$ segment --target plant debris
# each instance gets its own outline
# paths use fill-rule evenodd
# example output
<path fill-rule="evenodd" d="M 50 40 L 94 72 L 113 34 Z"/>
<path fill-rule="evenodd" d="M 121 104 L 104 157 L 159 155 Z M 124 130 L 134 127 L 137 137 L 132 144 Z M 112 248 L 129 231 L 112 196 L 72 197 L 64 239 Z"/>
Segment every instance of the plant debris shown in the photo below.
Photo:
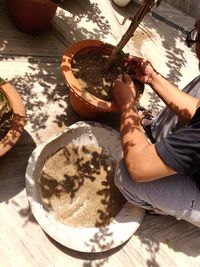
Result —
<path fill-rule="evenodd" d="M 0 89 L 0 140 L 3 139 L 9 130 L 11 126 L 12 120 L 12 110 L 9 104 L 8 100 L 3 92 Z M 0 85 L 4 82 L 3 79 L 0 78 Z"/>
<path fill-rule="evenodd" d="M 109 55 L 104 54 L 97 49 L 92 49 L 84 53 L 80 53 L 76 54 L 73 60 L 72 65 L 72 70 L 75 77 L 82 88 L 90 93 L 95 96 L 103 100 L 108 101 L 113 101 L 112 88 L 112 84 L 119 74 L 123 74 L 125 71 L 125 58 L 124 54 L 119 55 L 116 59 L 115 64 L 113 64 L 109 70 L 105 72 L 105 66 L 107 62 Z"/>

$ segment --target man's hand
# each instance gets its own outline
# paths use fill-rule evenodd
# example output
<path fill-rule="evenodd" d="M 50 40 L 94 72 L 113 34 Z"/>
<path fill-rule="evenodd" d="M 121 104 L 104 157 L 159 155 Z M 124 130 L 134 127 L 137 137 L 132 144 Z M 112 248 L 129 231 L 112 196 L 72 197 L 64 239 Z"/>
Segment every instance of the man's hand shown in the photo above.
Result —
<path fill-rule="evenodd" d="M 127 104 L 135 101 L 137 94 L 137 89 L 130 76 L 127 74 L 123 76 L 120 74 L 114 82 L 113 86 L 113 90 L 114 96 L 116 100 L 120 107 L 121 107 Z"/>
<path fill-rule="evenodd" d="M 138 80 L 143 83 L 150 84 L 152 79 L 153 79 L 153 76 L 157 74 L 157 73 L 149 61 L 146 60 L 138 57 L 132 57 L 128 64 L 127 69 L 128 67 L 128 72 L 131 76 L 134 79 Z"/>

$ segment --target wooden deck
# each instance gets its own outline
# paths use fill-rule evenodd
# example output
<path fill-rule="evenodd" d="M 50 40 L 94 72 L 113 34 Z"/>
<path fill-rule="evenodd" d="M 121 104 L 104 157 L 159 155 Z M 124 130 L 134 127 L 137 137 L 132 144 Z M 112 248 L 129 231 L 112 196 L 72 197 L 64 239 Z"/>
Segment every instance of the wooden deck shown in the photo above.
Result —
<path fill-rule="evenodd" d="M 142 224 L 133 237 L 121 247 L 108 252 L 95 254 L 79 253 L 64 247 L 58 244 L 44 233 L 33 217 L 27 200 L 25 188 L 25 172 L 29 156 L 35 147 L 54 135 L 63 131 L 66 127 L 79 120 L 70 107 L 68 100 L 68 91 L 60 70 L 61 58 L 66 46 L 75 41 L 88 38 L 99 39 L 115 44 L 119 40 L 129 23 L 129 17 L 133 15 L 137 6 L 134 1 L 125 8 L 117 8 L 108 0 L 79 0 L 67 1 L 58 11 L 50 30 L 41 36 L 31 36 L 18 31 L 10 21 L 3 0 L 0 0 L 0 76 L 9 80 L 17 89 L 23 97 L 27 112 L 27 121 L 24 133 L 17 145 L 5 156 L 0 159 L 0 267 L 71 267 L 75 266 L 92 267 L 108 266 L 125 267 L 177 267 L 200 267 L 200 229 L 184 221 L 178 221 L 169 216 L 160 216 L 146 215 Z M 193 78 L 199 74 L 198 67 L 198 62 L 193 51 L 187 48 L 184 43 L 185 32 L 194 26 L 194 18 L 189 17 L 167 5 L 162 4 L 159 8 L 154 10 L 152 15 L 147 15 L 126 49 L 133 54 L 141 56 L 151 60 L 156 69 L 181 88 Z M 152 108 L 156 113 L 163 105 L 147 86 L 141 101 L 144 106 Z M 108 116 L 101 121 L 116 128 L 120 119 L 116 116 Z"/>

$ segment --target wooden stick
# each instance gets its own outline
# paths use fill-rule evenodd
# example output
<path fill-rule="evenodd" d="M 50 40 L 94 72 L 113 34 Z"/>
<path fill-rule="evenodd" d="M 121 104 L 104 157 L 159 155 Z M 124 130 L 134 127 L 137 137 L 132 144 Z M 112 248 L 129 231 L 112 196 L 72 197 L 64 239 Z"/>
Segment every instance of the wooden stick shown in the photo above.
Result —
<path fill-rule="evenodd" d="M 144 17 L 151 9 L 154 5 L 155 4 L 155 0 L 144 0 L 133 18 L 131 19 L 132 21 L 129 27 L 125 33 L 122 37 L 120 41 L 117 45 L 113 50 L 108 60 L 108 63 L 106 67 L 107 71 L 109 69 L 117 55 L 123 48 L 127 43 L 129 40 L 133 35 L 135 31 Z"/>

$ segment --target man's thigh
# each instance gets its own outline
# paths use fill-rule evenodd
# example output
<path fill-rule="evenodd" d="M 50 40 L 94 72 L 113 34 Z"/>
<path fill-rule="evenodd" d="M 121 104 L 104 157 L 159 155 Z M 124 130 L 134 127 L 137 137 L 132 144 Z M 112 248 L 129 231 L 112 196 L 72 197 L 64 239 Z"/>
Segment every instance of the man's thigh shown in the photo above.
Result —
<path fill-rule="evenodd" d="M 195 225 L 200 226 L 200 191 L 197 186 L 194 180 L 189 177 L 182 175 L 174 175 L 166 177 L 150 182 L 140 183 L 134 182 L 128 173 L 127 169 L 123 160 L 122 159 L 116 171 L 115 182 L 119 189 L 129 202 L 135 205 L 151 210 L 159 210 L 161 214 L 168 214 L 174 216 L 178 219 L 183 219 L 190 222 Z"/>

